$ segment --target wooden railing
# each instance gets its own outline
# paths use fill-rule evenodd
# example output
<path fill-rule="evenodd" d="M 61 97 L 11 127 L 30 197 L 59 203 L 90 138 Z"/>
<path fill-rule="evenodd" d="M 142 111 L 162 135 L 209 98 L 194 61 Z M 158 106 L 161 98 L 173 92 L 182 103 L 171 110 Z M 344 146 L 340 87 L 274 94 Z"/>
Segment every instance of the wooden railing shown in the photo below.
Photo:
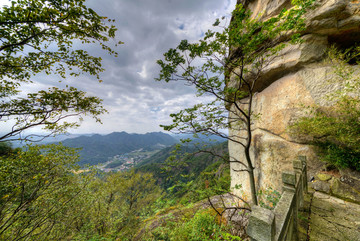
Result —
<path fill-rule="evenodd" d="M 293 161 L 293 165 L 294 171 L 282 172 L 283 192 L 281 197 L 274 210 L 274 211 L 257 206 L 252 207 L 252 210 L 247 229 L 247 234 L 250 236 L 251 240 L 262 241 L 298 240 L 298 209 L 303 206 L 304 200 L 304 192 L 307 192 L 307 185 L 306 156 L 299 156 L 297 160 Z"/>

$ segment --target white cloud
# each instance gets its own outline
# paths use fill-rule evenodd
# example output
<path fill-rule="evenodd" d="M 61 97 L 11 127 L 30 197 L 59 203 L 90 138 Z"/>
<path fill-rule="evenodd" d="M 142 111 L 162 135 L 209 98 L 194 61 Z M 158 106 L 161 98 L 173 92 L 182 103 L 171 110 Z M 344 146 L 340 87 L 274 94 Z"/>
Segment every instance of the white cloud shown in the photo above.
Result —
<path fill-rule="evenodd" d="M 158 82 L 153 79 L 159 75 L 159 68 L 156 63 L 169 48 L 174 47 L 183 39 L 194 41 L 198 40 L 205 31 L 211 27 L 216 18 L 229 14 L 235 5 L 236 0 L 120 0 L 89 0 L 87 5 L 92 8 L 101 15 L 113 18 L 118 29 L 117 39 L 126 42 L 115 50 L 119 52 L 119 58 L 104 55 L 100 48 L 86 48 L 95 55 L 102 55 L 103 61 L 103 67 L 107 70 L 101 74 L 102 84 L 95 79 L 85 75 L 75 79 L 70 78 L 59 84 L 56 77 L 46 76 L 38 76 L 39 84 L 35 86 L 27 86 L 26 90 L 33 90 L 37 88 L 46 88 L 48 84 L 62 86 L 68 84 L 104 99 L 104 104 L 109 113 L 102 116 L 103 125 L 98 124 L 86 118 L 81 127 L 69 132 L 78 133 L 108 133 L 114 131 L 124 131 L 136 133 L 142 133 L 152 131 L 161 131 L 159 125 L 171 122 L 169 114 L 198 103 L 203 99 L 195 97 L 193 88 L 180 83 L 168 83 Z"/>
<path fill-rule="evenodd" d="M 140 72 L 136 72 L 140 75 L 141 78 L 146 79 L 147 77 L 147 73 L 146 64 L 143 64 L 142 69 Z"/>

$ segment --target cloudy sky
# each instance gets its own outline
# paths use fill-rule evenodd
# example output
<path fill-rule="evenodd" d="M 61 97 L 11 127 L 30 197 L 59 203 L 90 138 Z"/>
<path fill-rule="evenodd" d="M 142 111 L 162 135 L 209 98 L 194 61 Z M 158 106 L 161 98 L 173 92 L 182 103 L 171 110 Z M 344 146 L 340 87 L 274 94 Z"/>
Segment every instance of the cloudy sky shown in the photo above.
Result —
<path fill-rule="evenodd" d="M 83 76 L 73 79 L 68 79 L 66 82 L 92 95 L 96 95 L 104 100 L 104 106 L 110 113 L 100 117 L 104 123 L 101 125 L 87 118 L 79 129 L 69 131 L 73 133 L 100 133 L 104 134 L 116 131 L 124 131 L 132 133 L 143 133 L 162 130 L 159 124 L 165 124 L 171 121 L 169 114 L 202 101 L 195 96 L 193 88 L 186 86 L 182 83 L 164 83 L 153 80 L 159 75 L 159 68 L 156 63 L 169 48 L 174 47 L 183 39 L 194 41 L 198 40 L 212 25 L 216 18 L 224 16 L 229 16 L 235 5 L 236 0 L 96 0 L 88 0 L 86 4 L 100 14 L 116 20 L 115 24 L 118 28 L 117 39 L 126 43 L 115 50 L 119 53 L 119 58 L 103 55 L 103 66 L 106 70 L 101 74 L 102 84 L 94 78 Z M 42 79 L 37 86 L 27 87 L 32 88 L 45 87 L 47 79 Z M 105 54 L 95 49 L 93 54 Z"/>

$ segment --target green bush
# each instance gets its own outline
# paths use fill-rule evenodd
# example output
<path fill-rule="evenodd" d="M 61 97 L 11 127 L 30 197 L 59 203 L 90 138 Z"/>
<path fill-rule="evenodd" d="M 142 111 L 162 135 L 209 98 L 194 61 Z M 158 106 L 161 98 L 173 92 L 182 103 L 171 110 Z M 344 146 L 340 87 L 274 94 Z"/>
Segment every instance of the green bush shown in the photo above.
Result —
<path fill-rule="evenodd" d="M 359 151 L 355 151 L 349 148 L 336 145 L 335 144 L 330 142 L 325 142 L 327 143 L 319 143 L 319 145 L 323 152 L 322 153 L 323 160 L 329 163 L 331 163 L 338 167 L 343 168 L 349 168 L 354 169 L 360 171 L 360 153 Z"/>
<path fill-rule="evenodd" d="M 223 225 L 217 224 L 215 218 L 208 209 L 205 211 L 197 212 L 194 217 L 182 223 L 176 222 L 169 222 L 165 227 L 159 227 L 152 232 L 152 236 L 154 236 L 147 240 L 161 240 L 182 241 L 186 240 L 191 241 L 218 240 L 241 240 L 240 237 L 234 236 L 227 232 L 227 227 Z"/>
<path fill-rule="evenodd" d="M 206 199 L 208 197 L 209 197 L 226 193 L 230 191 L 230 164 L 219 161 L 209 166 L 202 172 L 198 176 L 194 181 L 187 183 L 187 187 L 186 192 L 181 198 L 180 202 L 184 204 L 190 201 L 195 202 Z"/>
<path fill-rule="evenodd" d="M 340 89 L 329 94 L 325 98 L 334 104 L 329 108 L 321 107 L 316 105 L 306 108 L 310 111 L 307 116 L 300 119 L 290 127 L 290 131 L 297 136 L 304 137 L 306 141 L 319 147 L 319 154 L 324 161 L 331 163 L 340 168 L 349 168 L 360 171 L 360 80 L 359 75 L 352 66 L 347 64 L 360 56 L 360 47 L 353 48 L 342 52 L 333 47 L 329 51 L 329 59 L 333 66 L 335 77 L 328 82 L 342 85 Z"/>

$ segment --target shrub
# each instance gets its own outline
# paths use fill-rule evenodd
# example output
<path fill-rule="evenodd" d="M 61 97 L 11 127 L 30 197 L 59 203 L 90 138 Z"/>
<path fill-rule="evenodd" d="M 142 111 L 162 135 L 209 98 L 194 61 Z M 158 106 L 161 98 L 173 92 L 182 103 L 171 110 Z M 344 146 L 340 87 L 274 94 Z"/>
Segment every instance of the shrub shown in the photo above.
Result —
<path fill-rule="evenodd" d="M 335 165 L 340 168 L 350 168 L 360 171 L 360 97 L 359 93 L 360 89 L 360 78 L 352 66 L 347 63 L 357 60 L 357 64 L 359 64 L 360 46 L 342 52 L 333 47 L 329 51 L 329 59 L 333 66 L 335 77 L 331 81 L 341 85 L 341 89 L 333 92 L 326 96 L 328 100 L 333 102 L 332 108 L 327 108 L 316 106 L 308 107 L 309 115 L 300 119 L 290 127 L 290 131 L 295 135 L 305 137 L 308 143 L 313 144 L 319 147 L 319 153 L 322 159 Z"/>
<path fill-rule="evenodd" d="M 217 223 L 215 218 L 212 214 L 211 210 L 204 210 L 196 213 L 192 218 L 184 220 L 181 223 L 180 220 L 167 222 L 165 226 L 159 227 L 151 232 L 152 237 L 147 239 L 148 240 L 181 241 L 185 240 L 192 241 L 215 240 L 241 240 L 240 237 L 234 236 L 227 232 L 229 227 Z"/>

